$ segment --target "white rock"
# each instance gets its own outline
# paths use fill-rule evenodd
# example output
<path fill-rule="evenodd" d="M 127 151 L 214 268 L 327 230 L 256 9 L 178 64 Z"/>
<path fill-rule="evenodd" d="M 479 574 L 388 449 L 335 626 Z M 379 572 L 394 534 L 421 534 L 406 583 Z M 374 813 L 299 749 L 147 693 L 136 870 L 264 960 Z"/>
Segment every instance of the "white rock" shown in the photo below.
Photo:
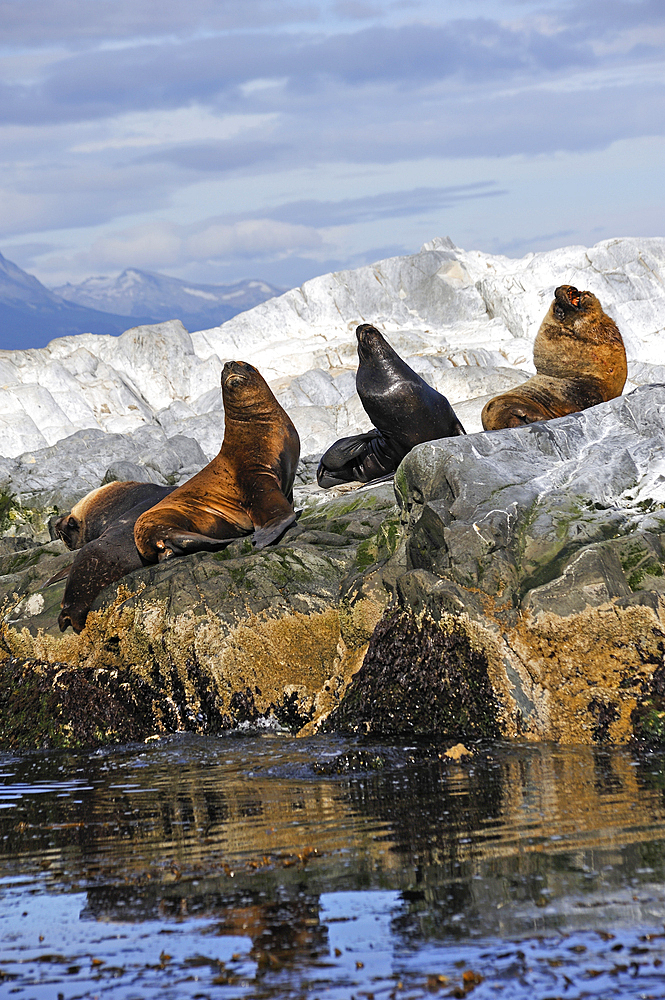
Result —
<path fill-rule="evenodd" d="M 0 456 L 8 459 L 51 445 L 78 431 L 97 428 L 109 434 L 134 434 L 151 425 L 167 436 L 181 435 L 198 441 L 208 459 L 217 453 L 224 432 L 219 375 L 225 360 L 248 360 L 262 371 L 300 430 L 303 456 L 318 455 L 338 437 L 368 429 L 370 425 L 355 392 L 356 347 L 355 328 L 361 321 L 378 325 L 404 360 L 449 398 L 469 433 L 480 429 L 480 413 L 485 400 L 533 374 L 532 342 L 558 283 L 591 289 L 620 327 L 628 351 L 630 380 L 625 391 L 638 385 L 665 381 L 665 238 L 606 240 L 591 248 L 571 247 L 516 259 L 457 249 L 448 239 L 436 239 L 412 256 L 391 258 L 366 267 L 324 275 L 237 316 L 217 328 L 189 334 L 178 320 L 131 329 L 119 337 L 86 335 L 56 339 L 43 349 L 0 353 Z"/>

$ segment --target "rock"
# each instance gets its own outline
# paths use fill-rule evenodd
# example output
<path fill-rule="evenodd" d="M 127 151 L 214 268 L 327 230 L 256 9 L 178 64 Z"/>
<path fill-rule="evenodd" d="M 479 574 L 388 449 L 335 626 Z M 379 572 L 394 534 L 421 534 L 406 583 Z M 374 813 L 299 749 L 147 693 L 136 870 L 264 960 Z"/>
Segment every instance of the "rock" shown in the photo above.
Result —
<path fill-rule="evenodd" d="M 5 609 L 0 644 L 0 726 L 3 747 L 70 746 L 146 737 L 155 732 L 213 732 L 270 718 L 295 731 L 309 731 L 336 705 L 358 663 L 359 651 L 343 641 L 340 595 L 343 578 L 358 573 L 369 540 L 358 538 L 358 525 L 375 534 L 388 513 L 395 515 L 393 484 L 380 485 L 330 496 L 311 486 L 296 497 L 304 508 L 298 524 L 277 545 L 255 553 L 248 539 L 239 539 L 223 551 L 175 559 L 135 572 L 98 596 L 81 636 L 59 632 L 57 621 L 65 580 L 46 587 L 46 580 L 73 560 L 60 541 L 19 551 L 9 548 L 0 585 L 16 596 Z M 345 627 L 366 642 L 382 609 L 376 609 L 373 621 L 364 606 L 346 618 Z M 10 693 L 18 683 L 21 688 L 19 712 Z M 73 695 L 89 708 L 86 713 L 71 708 Z"/>
<path fill-rule="evenodd" d="M 451 618 L 445 628 L 426 618 L 417 620 L 413 614 L 403 611 L 392 611 L 376 626 L 360 671 L 355 674 L 340 704 L 323 723 L 324 730 L 357 732 L 388 736 L 436 735 L 444 738 L 462 733 L 469 737 L 495 737 L 499 735 L 498 704 L 488 677 L 486 656 L 474 649 L 467 632 Z"/>
<path fill-rule="evenodd" d="M 400 655 L 408 662 L 426 662 L 437 626 L 445 638 L 453 626 L 466 635 L 469 648 L 486 659 L 488 679 L 500 708 L 495 719 L 503 735 L 577 742 L 624 741 L 658 731 L 661 692 L 655 672 L 665 653 L 665 386 L 651 386 L 575 415 L 528 427 L 421 444 L 408 455 L 395 475 L 404 531 L 393 556 L 373 571 L 372 588 L 382 585 L 406 617 L 422 623 L 419 629 L 404 626 Z M 397 647 L 373 666 L 368 658 L 330 721 L 365 723 L 374 700 L 381 705 L 386 687 L 382 664 L 398 657 Z M 441 654 L 441 681 L 433 680 L 429 703 L 434 706 L 434 690 L 446 684 L 455 689 L 456 668 Z M 355 582 L 349 601 L 363 600 L 368 577 Z M 364 674 L 361 705 L 354 693 Z M 376 634 L 389 627 L 393 619 L 385 617 Z M 419 701 L 427 718 L 428 698 Z"/>

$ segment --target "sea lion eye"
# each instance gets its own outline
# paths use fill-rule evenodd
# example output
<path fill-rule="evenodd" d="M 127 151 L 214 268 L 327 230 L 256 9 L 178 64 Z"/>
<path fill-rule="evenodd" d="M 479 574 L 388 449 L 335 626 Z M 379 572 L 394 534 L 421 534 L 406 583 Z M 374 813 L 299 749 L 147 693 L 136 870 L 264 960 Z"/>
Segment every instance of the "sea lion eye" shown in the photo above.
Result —
<path fill-rule="evenodd" d="M 565 311 L 561 305 L 558 302 L 554 305 L 553 312 L 554 315 L 557 320 L 562 321 L 565 317 Z"/>

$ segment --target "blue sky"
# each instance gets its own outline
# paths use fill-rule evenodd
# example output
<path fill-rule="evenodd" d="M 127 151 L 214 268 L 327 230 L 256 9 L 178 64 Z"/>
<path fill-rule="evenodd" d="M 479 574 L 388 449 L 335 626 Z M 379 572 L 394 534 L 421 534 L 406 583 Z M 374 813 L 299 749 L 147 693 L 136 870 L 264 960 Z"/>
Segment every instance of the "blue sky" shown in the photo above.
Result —
<path fill-rule="evenodd" d="M 0 0 L 0 251 L 49 285 L 117 271 L 131 265 L 195 281 L 224 282 L 258 276 L 287 287 L 331 270 L 417 250 L 424 241 L 447 234 L 461 247 L 514 255 L 619 236 L 665 236 L 665 2 L 657 0 L 268 0 Z"/>

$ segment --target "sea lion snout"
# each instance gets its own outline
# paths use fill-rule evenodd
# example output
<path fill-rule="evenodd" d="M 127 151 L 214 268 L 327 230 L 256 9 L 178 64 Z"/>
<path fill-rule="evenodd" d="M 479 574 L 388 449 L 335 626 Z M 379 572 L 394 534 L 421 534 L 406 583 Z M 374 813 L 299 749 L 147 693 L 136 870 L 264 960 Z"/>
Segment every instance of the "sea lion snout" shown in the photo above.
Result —
<path fill-rule="evenodd" d="M 387 345 L 385 340 L 380 331 L 370 324 L 361 324 L 356 328 L 357 345 L 359 357 L 362 361 L 370 361 L 375 354 L 382 354 Z"/>
<path fill-rule="evenodd" d="M 70 513 L 64 515 L 53 523 L 53 531 L 56 537 L 60 539 L 66 544 L 69 549 L 74 549 L 78 547 L 80 529 L 81 525 L 78 519 Z"/>
<path fill-rule="evenodd" d="M 565 308 L 570 307 L 577 310 L 581 309 L 586 301 L 591 297 L 591 293 L 587 291 L 581 291 L 573 286 L 563 285 L 555 289 L 554 297 L 557 303 L 561 305 Z"/>
<path fill-rule="evenodd" d="M 76 634 L 80 634 L 84 628 L 88 610 L 78 611 L 73 607 L 63 608 L 58 618 L 59 631 L 64 632 L 70 625 Z"/>
<path fill-rule="evenodd" d="M 356 335 L 359 346 L 369 346 L 372 342 L 383 341 L 383 338 L 381 334 L 375 327 L 370 324 L 361 324 L 356 329 Z"/>
<path fill-rule="evenodd" d="M 223 386 L 228 387 L 232 387 L 237 384 L 247 382 L 250 377 L 258 372 L 250 363 L 242 361 L 227 361 L 223 367 L 221 381 Z"/>

